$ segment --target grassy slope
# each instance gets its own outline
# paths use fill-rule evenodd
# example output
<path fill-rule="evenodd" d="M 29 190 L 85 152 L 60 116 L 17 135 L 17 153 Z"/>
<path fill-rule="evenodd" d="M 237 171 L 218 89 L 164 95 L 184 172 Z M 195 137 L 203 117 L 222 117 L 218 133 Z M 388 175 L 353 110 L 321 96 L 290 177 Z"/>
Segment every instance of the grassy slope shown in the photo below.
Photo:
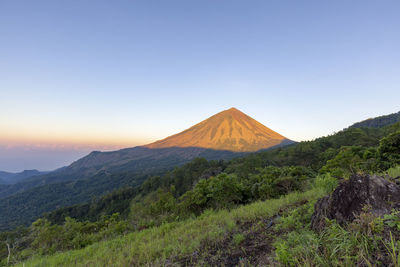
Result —
<path fill-rule="evenodd" d="M 205 244 L 213 244 L 221 241 L 226 235 L 231 233 L 238 228 L 239 224 L 255 222 L 260 219 L 272 217 L 283 209 L 305 201 L 314 200 L 325 194 L 324 190 L 317 188 L 311 190 L 303 193 L 292 193 L 279 199 L 268 200 L 263 202 L 258 202 L 237 208 L 230 211 L 206 212 L 200 217 L 180 222 L 163 224 L 162 226 L 128 234 L 128 235 L 111 240 L 97 243 L 81 250 L 76 250 L 45 257 L 37 257 L 25 262 L 24 266 L 124 266 L 163 265 L 171 259 L 184 257 L 191 254 Z"/>

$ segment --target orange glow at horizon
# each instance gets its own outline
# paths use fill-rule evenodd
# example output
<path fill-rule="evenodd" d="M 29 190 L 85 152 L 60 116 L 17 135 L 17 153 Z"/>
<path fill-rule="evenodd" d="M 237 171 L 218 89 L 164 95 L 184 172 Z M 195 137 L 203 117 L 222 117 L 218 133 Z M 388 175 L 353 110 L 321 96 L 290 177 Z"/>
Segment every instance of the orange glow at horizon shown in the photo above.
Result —
<path fill-rule="evenodd" d="M 20 132 L 6 132 L 2 131 L 0 134 L 0 145 L 10 148 L 15 147 L 34 147 L 39 148 L 62 149 L 88 149 L 111 150 L 144 145 L 153 141 L 148 138 L 133 138 L 126 136 L 116 135 L 112 136 L 103 134 L 70 135 L 42 134 L 44 133 L 36 134 L 27 134 Z"/>

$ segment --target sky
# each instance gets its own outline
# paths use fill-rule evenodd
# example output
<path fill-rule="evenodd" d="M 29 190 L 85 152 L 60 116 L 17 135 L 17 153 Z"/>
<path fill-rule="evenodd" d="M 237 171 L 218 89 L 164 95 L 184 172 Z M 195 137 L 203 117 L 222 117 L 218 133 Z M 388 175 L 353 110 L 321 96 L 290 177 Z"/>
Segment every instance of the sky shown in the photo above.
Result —
<path fill-rule="evenodd" d="M 28 169 L 51 170 L 68 164 L 93 150 L 110 150 L 150 143 L 181 131 L 214 114 L 231 107 L 235 107 L 272 129 L 295 141 L 310 140 L 339 131 L 355 122 L 400 110 L 400 1 L 340 0 L 336 1 L 194 0 L 103 1 L 99 0 L 38 1 L 2 0 L 0 4 L 0 171 L 19 171 Z"/>

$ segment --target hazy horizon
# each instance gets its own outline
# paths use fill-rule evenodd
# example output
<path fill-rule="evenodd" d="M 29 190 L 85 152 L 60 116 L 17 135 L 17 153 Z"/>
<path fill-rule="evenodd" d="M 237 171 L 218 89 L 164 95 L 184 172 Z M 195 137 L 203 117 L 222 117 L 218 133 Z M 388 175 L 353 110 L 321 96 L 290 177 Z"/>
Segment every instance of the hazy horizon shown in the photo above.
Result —
<path fill-rule="evenodd" d="M 45 1 L 0 1 L 0 58 L 0 170 L 15 171 L 30 169 L 51 170 L 68 164 L 93 150 L 109 150 L 146 144 L 179 132 L 225 109 L 235 107 L 271 129 L 295 141 L 310 140 L 336 132 L 358 121 L 399 111 L 400 86 L 400 36 L 398 32 L 400 22 L 398 1 L 337 1 L 333 2 L 309 1 L 300 2 L 286 1 L 273 2 L 257 1 L 125 1 L 77 1 L 57 2 Z"/>
<path fill-rule="evenodd" d="M 73 145 L 59 144 L 55 144 L 51 145 L 47 144 L 9 144 L 5 145 L 0 144 L 0 171 L 13 172 L 19 172 L 25 170 L 36 169 L 40 171 L 52 171 L 68 165 L 93 151 L 111 151 L 138 146 L 145 145 L 164 138 L 168 136 L 164 136 L 163 138 L 152 140 L 147 142 L 128 145 L 87 145 L 77 144 Z M 309 141 L 313 139 L 301 140 L 299 141 Z M 25 167 L 21 168 L 22 163 Z M 380 114 L 384 116 L 389 114 Z M 337 132 L 343 129 L 338 129 Z"/>

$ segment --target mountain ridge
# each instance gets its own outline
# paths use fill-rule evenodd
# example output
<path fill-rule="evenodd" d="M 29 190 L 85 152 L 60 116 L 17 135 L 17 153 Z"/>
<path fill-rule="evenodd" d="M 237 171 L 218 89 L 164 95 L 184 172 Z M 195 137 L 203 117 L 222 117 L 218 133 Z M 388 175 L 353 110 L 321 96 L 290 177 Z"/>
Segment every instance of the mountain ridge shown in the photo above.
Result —
<path fill-rule="evenodd" d="M 38 176 L 49 172 L 44 172 L 36 170 L 37 169 L 33 169 L 31 170 L 26 170 L 19 172 L 15 173 L 11 172 L 0 171 L 0 184 L 13 184 L 17 183 L 34 176 Z"/>
<path fill-rule="evenodd" d="M 348 128 L 360 128 L 364 127 L 371 128 L 377 128 L 392 124 L 400 121 L 400 111 L 395 113 L 394 113 L 371 118 L 355 123 Z"/>

